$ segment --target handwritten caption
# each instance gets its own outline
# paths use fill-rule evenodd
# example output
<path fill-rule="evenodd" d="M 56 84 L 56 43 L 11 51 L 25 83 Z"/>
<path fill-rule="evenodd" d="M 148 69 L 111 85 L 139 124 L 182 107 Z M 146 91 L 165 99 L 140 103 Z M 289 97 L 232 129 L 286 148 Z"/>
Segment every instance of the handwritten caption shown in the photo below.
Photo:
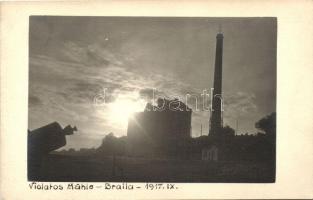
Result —
<path fill-rule="evenodd" d="M 30 183 L 29 184 L 29 189 L 34 190 L 174 190 L 178 189 L 177 185 L 173 183 L 149 183 L 139 184 L 127 183 L 108 183 L 110 182 L 92 184 L 88 183 L 72 183 L 62 184 L 46 183 L 36 182 L 32 182 Z"/>

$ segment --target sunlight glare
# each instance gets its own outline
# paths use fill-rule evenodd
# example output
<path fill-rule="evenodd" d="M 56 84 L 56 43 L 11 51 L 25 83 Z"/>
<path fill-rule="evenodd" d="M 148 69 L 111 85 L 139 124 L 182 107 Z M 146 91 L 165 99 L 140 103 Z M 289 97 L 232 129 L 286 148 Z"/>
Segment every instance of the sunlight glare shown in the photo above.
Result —
<path fill-rule="evenodd" d="M 136 101 L 128 99 L 119 99 L 112 103 L 111 103 L 109 107 L 110 111 L 110 117 L 113 123 L 115 123 L 115 124 L 123 127 L 127 127 L 129 117 L 130 117 L 136 112 L 138 112 L 143 111 L 145 103 L 142 101 Z"/>

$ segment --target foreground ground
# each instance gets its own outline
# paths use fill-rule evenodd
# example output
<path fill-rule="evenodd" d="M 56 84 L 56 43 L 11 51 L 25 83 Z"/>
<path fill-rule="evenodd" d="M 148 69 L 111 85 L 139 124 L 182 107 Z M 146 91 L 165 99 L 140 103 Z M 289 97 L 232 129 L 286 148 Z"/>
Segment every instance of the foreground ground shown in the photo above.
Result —
<path fill-rule="evenodd" d="M 210 162 L 198 160 L 157 159 L 124 157 L 116 157 L 115 160 L 111 156 L 99 158 L 95 157 L 54 155 L 49 155 L 43 159 L 40 171 L 40 177 L 38 181 L 47 181 L 86 182 L 84 181 L 93 182 L 251 182 L 273 182 L 274 178 L 273 169 L 271 164 L 250 162 Z"/>

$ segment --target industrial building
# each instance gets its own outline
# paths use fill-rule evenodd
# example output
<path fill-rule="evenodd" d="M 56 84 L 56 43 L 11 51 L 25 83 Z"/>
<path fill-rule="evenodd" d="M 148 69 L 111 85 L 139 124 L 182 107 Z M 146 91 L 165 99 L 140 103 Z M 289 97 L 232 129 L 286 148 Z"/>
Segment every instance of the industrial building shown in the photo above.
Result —
<path fill-rule="evenodd" d="M 163 151 L 170 151 L 170 147 L 172 147 L 187 139 L 191 138 L 191 118 L 192 110 L 186 106 L 183 102 L 179 101 L 176 99 L 172 100 L 164 99 L 158 99 L 158 105 L 154 106 L 148 102 L 144 111 L 136 113 L 129 119 L 128 126 L 127 134 L 128 140 L 128 152 L 133 155 L 146 155 L 151 154 L 166 153 Z"/>

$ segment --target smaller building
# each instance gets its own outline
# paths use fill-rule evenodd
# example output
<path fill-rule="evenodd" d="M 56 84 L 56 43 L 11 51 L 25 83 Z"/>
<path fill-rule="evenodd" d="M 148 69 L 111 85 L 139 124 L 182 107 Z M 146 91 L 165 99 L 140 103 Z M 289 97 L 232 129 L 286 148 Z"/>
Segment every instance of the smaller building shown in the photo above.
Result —
<path fill-rule="evenodd" d="M 213 146 L 206 147 L 202 149 L 202 154 L 201 159 L 207 161 L 218 161 L 219 157 L 218 152 L 219 154 L 219 150 L 217 146 L 215 145 L 211 145 Z"/>

